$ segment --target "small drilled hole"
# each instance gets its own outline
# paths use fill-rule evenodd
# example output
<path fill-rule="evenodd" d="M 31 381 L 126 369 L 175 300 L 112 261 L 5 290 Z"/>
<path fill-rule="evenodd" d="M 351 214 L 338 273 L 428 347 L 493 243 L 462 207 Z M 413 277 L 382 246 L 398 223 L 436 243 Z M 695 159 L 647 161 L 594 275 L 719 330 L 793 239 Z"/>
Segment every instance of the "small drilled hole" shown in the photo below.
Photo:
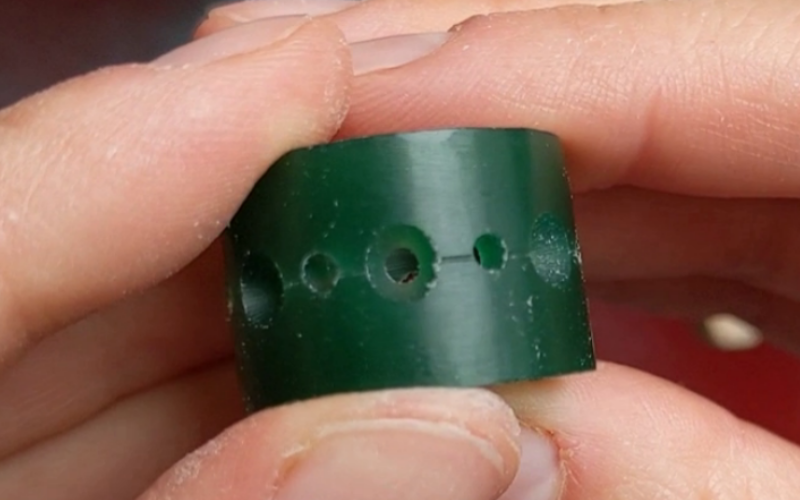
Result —
<path fill-rule="evenodd" d="M 391 251 L 385 261 L 385 270 L 390 279 L 396 283 L 403 284 L 407 284 L 412 282 L 418 277 L 420 270 L 420 264 L 418 259 L 415 254 L 408 249 L 404 248 L 400 248 Z"/>
<path fill-rule="evenodd" d="M 339 271 L 337 266 L 333 259 L 327 255 L 319 253 L 311 256 L 306 260 L 303 269 L 303 278 L 307 285 L 314 291 L 318 293 L 328 293 L 334 288 L 339 277 Z"/>
<path fill-rule="evenodd" d="M 473 255 L 477 263 L 486 269 L 493 270 L 501 269 L 504 265 L 506 260 L 506 248 L 502 240 L 497 236 L 490 234 L 485 234 L 477 239 L 473 248 Z"/>

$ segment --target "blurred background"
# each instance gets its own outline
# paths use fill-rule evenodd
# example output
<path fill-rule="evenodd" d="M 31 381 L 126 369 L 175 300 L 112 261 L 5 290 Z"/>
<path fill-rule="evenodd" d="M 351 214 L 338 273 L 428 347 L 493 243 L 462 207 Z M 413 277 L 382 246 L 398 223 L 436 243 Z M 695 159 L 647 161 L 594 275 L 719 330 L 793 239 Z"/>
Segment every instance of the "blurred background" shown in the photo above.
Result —
<path fill-rule="evenodd" d="M 4 106 L 64 79 L 109 64 L 148 60 L 188 40 L 193 29 L 208 7 L 219 2 L 201 0 L 0 0 L 0 107 Z M 800 362 L 766 345 L 743 351 L 724 352 L 702 339 L 695 326 L 594 302 L 592 310 L 598 353 L 601 358 L 646 370 L 679 383 L 725 406 L 738 415 L 800 443 Z"/>

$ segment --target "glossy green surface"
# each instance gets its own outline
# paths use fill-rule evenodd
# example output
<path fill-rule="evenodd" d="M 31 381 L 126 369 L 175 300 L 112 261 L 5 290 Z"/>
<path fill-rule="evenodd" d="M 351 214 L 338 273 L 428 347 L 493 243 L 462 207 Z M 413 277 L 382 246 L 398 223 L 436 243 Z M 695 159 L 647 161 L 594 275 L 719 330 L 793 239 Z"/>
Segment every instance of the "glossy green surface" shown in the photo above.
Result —
<path fill-rule="evenodd" d="M 550 134 L 526 130 L 456 129 L 363 138 L 295 151 L 281 158 L 258 183 L 229 227 L 227 252 L 231 309 L 237 340 L 240 374 L 249 410 L 335 393 L 410 386 L 480 386 L 515 380 L 534 379 L 594 368 L 594 356 L 573 222 L 571 200 L 558 139 Z"/>

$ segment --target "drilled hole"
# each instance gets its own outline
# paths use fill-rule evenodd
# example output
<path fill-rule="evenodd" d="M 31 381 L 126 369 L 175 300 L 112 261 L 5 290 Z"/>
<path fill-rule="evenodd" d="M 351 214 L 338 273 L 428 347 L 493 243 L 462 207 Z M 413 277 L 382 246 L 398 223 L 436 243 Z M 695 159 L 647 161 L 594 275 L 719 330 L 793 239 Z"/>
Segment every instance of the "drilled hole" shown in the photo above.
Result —
<path fill-rule="evenodd" d="M 499 270 L 504 266 L 506 259 L 506 249 L 502 240 L 498 237 L 492 234 L 485 234 L 477 239 L 473 248 L 473 255 L 477 263 L 485 269 L 492 270 Z"/>
<path fill-rule="evenodd" d="M 378 293 L 387 298 L 398 301 L 415 301 L 423 298 L 435 287 L 438 261 L 436 253 L 431 242 L 422 230 L 413 226 L 399 225 L 385 228 L 375 235 L 375 239 L 368 249 L 366 256 L 366 271 L 370 283 Z"/>
<path fill-rule="evenodd" d="M 339 272 L 338 267 L 331 257 L 322 253 L 318 253 L 307 258 L 303 268 L 303 278 L 307 285 L 315 292 L 324 294 L 330 292 L 335 286 L 339 277 Z"/>
<path fill-rule="evenodd" d="M 390 279 L 396 283 L 405 284 L 411 283 L 419 276 L 420 268 L 420 264 L 418 259 L 415 254 L 408 249 L 404 248 L 400 248 L 391 251 L 385 261 L 385 270 Z"/>
<path fill-rule="evenodd" d="M 240 301 L 242 311 L 247 321 L 254 326 L 265 328 L 269 326 L 282 305 L 283 295 L 283 287 L 281 275 L 276 265 L 271 259 L 261 256 L 249 256 L 243 260 L 238 292 L 232 299 Z"/>

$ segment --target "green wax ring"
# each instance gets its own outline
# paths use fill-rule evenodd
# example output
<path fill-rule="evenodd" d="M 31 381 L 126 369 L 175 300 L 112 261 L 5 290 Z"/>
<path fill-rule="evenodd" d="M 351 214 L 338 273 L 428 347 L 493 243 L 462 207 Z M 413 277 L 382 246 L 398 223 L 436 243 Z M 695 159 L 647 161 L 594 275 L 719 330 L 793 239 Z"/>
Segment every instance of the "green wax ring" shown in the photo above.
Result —
<path fill-rule="evenodd" d="M 559 142 L 552 134 L 522 129 L 454 129 L 365 137 L 293 151 L 279 159 L 258 183 L 232 221 L 226 239 L 230 309 L 237 342 L 237 362 L 249 412 L 289 402 L 338 393 L 418 386 L 479 386 L 541 378 L 594 369 L 595 360 L 572 212 L 572 201 Z"/>

